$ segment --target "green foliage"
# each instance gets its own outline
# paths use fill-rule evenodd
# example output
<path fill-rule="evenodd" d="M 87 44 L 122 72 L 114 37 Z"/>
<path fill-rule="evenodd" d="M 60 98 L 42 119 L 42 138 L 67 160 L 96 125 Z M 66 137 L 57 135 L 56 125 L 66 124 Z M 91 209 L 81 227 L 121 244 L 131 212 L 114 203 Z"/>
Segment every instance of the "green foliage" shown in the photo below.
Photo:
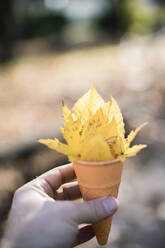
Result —
<path fill-rule="evenodd" d="M 162 7 L 158 7 L 156 10 L 156 21 L 154 29 L 157 31 L 161 29 L 159 28 L 161 28 L 165 27 L 165 4 L 163 8 L 163 5 Z"/>
<path fill-rule="evenodd" d="M 20 17 L 20 16 L 16 18 L 17 26 L 17 30 L 21 38 L 27 39 L 30 38 L 42 37 L 52 35 L 59 35 L 60 31 L 61 32 L 67 21 L 66 20 L 62 15 L 50 12 L 44 12 L 42 13 L 32 14 L 25 16 Z"/>
<path fill-rule="evenodd" d="M 146 34 L 152 31 L 156 22 L 156 18 L 157 18 L 155 9 L 141 4 L 136 1 L 132 0 L 111 0 L 110 2 L 111 4 L 109 8 L 105 14 L 101 19 L 99 19 L 97 23 L 101 30 L 115 37 L 120 37 L 124 35 L 125 33 L 130 32 L 134 32 L 138 34 Z"/>
<path fill-rule="evenodd" d="M 141 34 L 146 34 L 152 32 L 156 19 L 155 10 L 148 7 L 145 7 L 137 3 L 132 6 L 132 23 L 130 24 L 129 31 L 136 32 L 134 33 Z"/>

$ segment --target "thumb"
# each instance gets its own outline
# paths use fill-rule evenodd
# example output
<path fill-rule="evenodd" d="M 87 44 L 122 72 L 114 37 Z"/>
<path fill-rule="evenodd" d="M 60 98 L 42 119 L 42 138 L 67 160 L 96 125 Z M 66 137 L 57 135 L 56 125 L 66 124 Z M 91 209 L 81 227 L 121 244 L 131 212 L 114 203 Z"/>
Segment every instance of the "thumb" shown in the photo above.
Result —
<path fill-rule="evenodd" d="M 118 201 L 113 197 L 103 197 L 105 198 L 100 198 L 93 200 L 88 201 L 81 203 L 75 203 L 73 204 L 77 205 L 75 209 L 76 209 L 74 218 L 78 224 L 85 223 L 95 223 L 105 218 L 114 214 L 118 207 Z"/>

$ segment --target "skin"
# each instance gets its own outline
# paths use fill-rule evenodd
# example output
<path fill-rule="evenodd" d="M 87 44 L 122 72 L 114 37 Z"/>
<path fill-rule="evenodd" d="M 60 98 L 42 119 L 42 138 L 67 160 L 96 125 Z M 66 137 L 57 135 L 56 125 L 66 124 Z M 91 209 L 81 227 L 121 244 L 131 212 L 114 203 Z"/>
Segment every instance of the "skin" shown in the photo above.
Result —
<path fill-rule="evenodd" d="M 117 200 L 112 197 L 106 197 L 86 202 L 78 202 L 72 201 L 81 198 L 81 193 L 77 182 L 67 183 L 76 178 L 72 164 L 68 164 L 51 170 L 32 181 L 26 184 L 17 190 L 14 196 L 3 240 L 2 241 L 2 247 L 11 248 L 69 248 L 85 242 L 94 237 L 93 229 L 91 224 L 99 221 L 113 214 L 118 208 Z M 78 225 L 84 223 L 88 224 L 83 227 L 79 228 Z"/>

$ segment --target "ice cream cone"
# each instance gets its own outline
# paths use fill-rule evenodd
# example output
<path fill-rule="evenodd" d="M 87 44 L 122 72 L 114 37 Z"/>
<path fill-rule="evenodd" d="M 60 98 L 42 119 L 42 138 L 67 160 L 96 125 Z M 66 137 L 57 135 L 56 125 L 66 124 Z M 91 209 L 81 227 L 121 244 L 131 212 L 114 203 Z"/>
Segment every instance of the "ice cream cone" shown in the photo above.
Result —
<path fill-rule="evenodd" d="M 75 161 L 73 162 L 75 171 L 82 195 L 84 200 L 86 201 L 95 199 L 101 197 L 108 196 L 112 196 L 117 197 L 120 183 L 123 165 L 121 161 L 117 159 L 114 160 L 99 162 Z M 100 245 L 104 245 L 107 243 L 113 217 L 111 216 L 102 221 L 99 222 L 93 225 L 94 231 L 96 235 L 97 240 Z"/>

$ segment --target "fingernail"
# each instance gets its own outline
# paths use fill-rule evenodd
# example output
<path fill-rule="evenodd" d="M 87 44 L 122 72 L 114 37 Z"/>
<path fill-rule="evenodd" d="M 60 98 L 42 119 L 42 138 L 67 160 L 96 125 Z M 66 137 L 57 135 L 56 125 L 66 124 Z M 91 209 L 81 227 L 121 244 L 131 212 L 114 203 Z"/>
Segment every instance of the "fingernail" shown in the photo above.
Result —
<path fill-rule="evenodd" d="M 107 197 L 103 199 L 103 204 L 106 211 L 110 214 L 112 214 L 117 210 L 118 206 L 117 200 L 113 197 Z"/>

